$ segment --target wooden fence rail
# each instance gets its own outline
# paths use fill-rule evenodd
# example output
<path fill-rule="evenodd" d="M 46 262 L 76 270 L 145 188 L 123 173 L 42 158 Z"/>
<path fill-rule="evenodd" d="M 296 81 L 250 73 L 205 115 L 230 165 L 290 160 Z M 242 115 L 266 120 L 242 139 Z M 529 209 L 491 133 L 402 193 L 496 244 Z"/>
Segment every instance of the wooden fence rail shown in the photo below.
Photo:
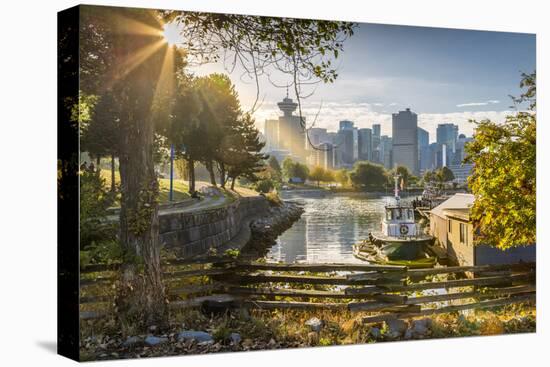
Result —
<path fill-rule="evenodd" d="M 535 302 L 536 294 L 535 263 L 471 266 L 458 266 L 424 269 L 408 269 L 402 266 L 391 266 L 368 264 L 284 264 L 234 261 L 234 259 L 202 258 L 201 260 L 175 259 L 164 262 L 170 269 L 163 273 L 167 286 L 171 310 L 200 306 L 206 301 L 219 303 L 231 307 L 242 307 L 268 310 L 279 309 L 313 310 L 324 309 L 370 313 L 363 318 L 363 322 L 375 322 L 396 317 L 405 318 L 466 309 L 494 307 L 514 303 Z M 113 297 L 107 294 L 94 294 L 95 290 L 116 280 L 116 271 L 121 266 L 114 264 L 106 265 L 98 264 L 81 269 L 84 277 L 81 281 L 84 290 L 80 300 L 83 307 L 96 303 L 112 303 Z M 82 309 L 81 319 L 100 317 L 106 313 Z M 207 268 L 195 269 L 182 269 L 178 267 L 192 264 L 203 264 Z M 455 273 L 455 278 L 431 280 L 425 278 Z M 446 293 L 434 294 L 422 293 L 434 289 L 445 289 Z M 461 300 L 460 304 L 450 305 L 446 303 Z M 194 278 L 193 284 L 180 284 Z M 321 276 L 315 273 L 328 273 Z"/>

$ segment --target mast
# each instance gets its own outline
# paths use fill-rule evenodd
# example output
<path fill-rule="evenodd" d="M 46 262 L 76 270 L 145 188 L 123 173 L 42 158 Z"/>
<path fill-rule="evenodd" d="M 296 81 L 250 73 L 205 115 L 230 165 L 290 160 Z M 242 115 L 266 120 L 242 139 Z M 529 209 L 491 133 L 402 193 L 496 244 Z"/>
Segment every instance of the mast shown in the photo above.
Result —
<path fill-rule="evenodd" d="M 394 196 L 397 202 L 399 202 L 400 198 L 399 193 L 399 178 L 402 177 L 398 174 L 395 174 L 394 177 Z"/>

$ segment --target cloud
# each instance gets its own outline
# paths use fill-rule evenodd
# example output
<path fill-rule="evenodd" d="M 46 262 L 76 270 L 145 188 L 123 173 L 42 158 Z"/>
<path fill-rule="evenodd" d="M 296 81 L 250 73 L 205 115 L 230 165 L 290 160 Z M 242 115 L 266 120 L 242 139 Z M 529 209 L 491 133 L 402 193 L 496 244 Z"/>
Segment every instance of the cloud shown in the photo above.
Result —
<path fill-rule="evenodd" d="M 374 111 L 370 103 L 336 102 L 324 103 L 319 111 L 319 104 L 304 104 L 302 108 L 303 114 L 306 118 L 306 123 L 310 126 L 318 112 L 319 114 L 315 123 L 315 127 L 325 128 L 330 131 L 337 131 L 340 120 L 348 119 L 354 121 L 355 125 L 360 128 L 370 127 L 375 123 L 381 124 L 381 134 L 392 136 L 392 113 Z M 453 123 L 459 125 L 459 132 L 469 136 L 473 135 L 474 125 L 469 120 L 478 120 L 488 119 L 500 123 L 504 122 L 506 117 L 514 113 L 514 111 L 461 111 L 445 113 L 418 113 L 418 126 L 428 131 L 430 135 L 430 141 L 435 141 L 437 125 L 444 123 Z M 257 128 L 263 131 L 264 124 L 266 119 L 278 119 L 281 113 L 275 103 L 265 102 L 255 114 Z"/>
<path fill-rule="evenodd" d="M 487 100 L 489 101 L 481 102 L 474 102 L 459 104 L 456 105 L 456 107 L 468 107 L 481 106 L 485 106 L 491 104 L 498 104 L 501 102 L 498 100 Z"/>

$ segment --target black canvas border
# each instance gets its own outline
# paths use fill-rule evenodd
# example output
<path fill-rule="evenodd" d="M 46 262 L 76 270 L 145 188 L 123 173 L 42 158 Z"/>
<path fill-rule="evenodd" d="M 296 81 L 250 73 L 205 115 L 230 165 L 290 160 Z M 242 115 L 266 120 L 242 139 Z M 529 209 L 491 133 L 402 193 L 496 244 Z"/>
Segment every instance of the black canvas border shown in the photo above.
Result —
<path fill-rule="evenodd" d="M 79 29 L 80 5 L 58 12 L 57 21 L 58 42 L 57 107 L 58 119 L 57 123 L 58 189 L 57 231 L 58 239 L 57 320 L 57 350 L 59 354 L 74 360 L 79 360 L 79 178 L 78 174 L 79 164 L 79 129 L 78 122 L 71 119 L 70 101 L 76 101 L 78 97 L 79 85 Z"/>

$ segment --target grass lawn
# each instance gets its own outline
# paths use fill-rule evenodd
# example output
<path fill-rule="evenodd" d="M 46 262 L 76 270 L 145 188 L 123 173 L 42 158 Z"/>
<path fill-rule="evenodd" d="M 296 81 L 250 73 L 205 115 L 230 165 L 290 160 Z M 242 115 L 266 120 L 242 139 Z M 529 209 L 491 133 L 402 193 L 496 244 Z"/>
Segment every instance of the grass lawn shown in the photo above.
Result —
<path fill-rule="evenodd" d="M 174 180 L 173 184 L 174 186 L 174 193 L 173 197 L 174 201 L 180 201 L 189 198 L 188 189 L 188 185 L 180 180 Z M 165 203 L 169 201 L 169 192 L 170 180 L 166 178 L 161 178 L 163 179 L 159 179 L 159 199 L 160 203 Z M 105 180 L 105 185 L 110 188 L 111 178 L 111 171 L 107 169 L 101 169 L 101 175 Z M 115 171 L 115 180 L 116 184 L 120 184 L 120 176 L 118 171 Z"/>

